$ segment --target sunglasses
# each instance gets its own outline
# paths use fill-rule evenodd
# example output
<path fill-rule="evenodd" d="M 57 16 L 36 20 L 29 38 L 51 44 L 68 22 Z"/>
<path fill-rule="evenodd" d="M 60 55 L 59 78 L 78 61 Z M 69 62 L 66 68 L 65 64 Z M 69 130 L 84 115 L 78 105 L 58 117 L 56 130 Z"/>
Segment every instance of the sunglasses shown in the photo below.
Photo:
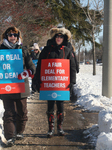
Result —
<path fill-rule="evenodd" d="M 34 49 L 34 51 L 38 51 L 38 49 Z"/>
<path fill-rule="evenodd" d="M 62 35 L 56 35 L 56 38 L 64 38 L 64 36 Z"/>
<path fill-rule="evenodd" d="M 18 34 L 14 33 L 12 34 L 11 32 L 10 34 L 6 34 L 10 37 L 15 36 L 13 37 L 18 37 Z"/>

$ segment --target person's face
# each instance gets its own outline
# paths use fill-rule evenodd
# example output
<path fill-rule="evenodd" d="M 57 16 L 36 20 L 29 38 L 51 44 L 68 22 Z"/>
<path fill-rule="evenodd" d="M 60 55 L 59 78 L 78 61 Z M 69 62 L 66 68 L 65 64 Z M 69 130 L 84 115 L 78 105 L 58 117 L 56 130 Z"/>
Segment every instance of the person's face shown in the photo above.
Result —
<path fill-rule="evenodd" d="M 64 37 L 62 34 L 60 34 L 56 35 L 56 39 L 55 37 L 56 43 L 57 45 L 61 45 L 63 43 Z"/>
<path fill-rule="evenodd" d="M 18 34 L 11 32 L 12 33 L 8 33 L 8 41 L 14 44 L 17 42 L 17 38 Z"/>
<path fill-rule="evenodd" d="M 37 53 L 38 53 L 38 49 L 34 49 L 34 52 Z"/>

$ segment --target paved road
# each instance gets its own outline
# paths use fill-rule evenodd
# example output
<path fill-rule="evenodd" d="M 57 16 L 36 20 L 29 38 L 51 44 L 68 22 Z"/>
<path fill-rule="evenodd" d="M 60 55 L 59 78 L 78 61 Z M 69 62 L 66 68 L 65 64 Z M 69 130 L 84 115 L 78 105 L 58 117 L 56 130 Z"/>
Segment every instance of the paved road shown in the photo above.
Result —
<path fill-rule="evenodd" d="M 21 141 L 16 141 L 15 143 L 16 145 L 10 148 L 5 148 L 7 150 L 7 149 L 10 150 L 80 150 L 84 149 L 89 150 L 93 150 L 94 148 L 88 144 L 88 143 L 87 139 L 84 139 L 83 134 L 84 129 L 85 129 L 91 125 L 89 124 L 97 124 L 98 116 L 98 114 L 96 113 L 91 113 L 83 112 L 82 109 L 77 109 L 77 107 L 73 106 L 73 103 L 69 101 L 65 102 L 64 106 L 64 110 L 65 114 L 63 128 L 65 132 L 65 136 L 63 137 L 61 137 L 57 136 L 57 132 L 55 127 L 55 132 L 54 137 L 50 138 L 50 139 L 46 137 L 47 131 L 48 131 L 47 114 L 46 116 L 47 102 L 45 101 L 39 100 L 39 94 L 34 94 L 36 95 L 32 98 L 28 99 L 28 117 L 29 119 L 27 123 L 25 132 L 24 133 L 24 139 Z M 1 148 L 1 150 L 4 149 L 4 148 Z"/>

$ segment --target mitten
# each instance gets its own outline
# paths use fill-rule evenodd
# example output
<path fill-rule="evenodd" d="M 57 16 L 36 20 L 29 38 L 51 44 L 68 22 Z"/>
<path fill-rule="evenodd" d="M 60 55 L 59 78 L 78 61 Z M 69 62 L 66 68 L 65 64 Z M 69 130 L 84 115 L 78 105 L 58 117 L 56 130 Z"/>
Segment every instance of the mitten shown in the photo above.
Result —
<path fill-rule="evenodd" d="M 73 89 L 73 87 L 74 83 L 70 83 L 68 86 L 69 89 L 70 87 L 70 95 L 72 95 Z"/>
<path fill-rule="evenodd" d="M 24 79 L 28 77 L 29 77 L 33 78 L 34 76 L 33 74 L 32 76 L 32 71 L 28 69 L 26 70 L 25 70 L 21 73 L 18 75 L 18 78 L 19 80 Z"/>

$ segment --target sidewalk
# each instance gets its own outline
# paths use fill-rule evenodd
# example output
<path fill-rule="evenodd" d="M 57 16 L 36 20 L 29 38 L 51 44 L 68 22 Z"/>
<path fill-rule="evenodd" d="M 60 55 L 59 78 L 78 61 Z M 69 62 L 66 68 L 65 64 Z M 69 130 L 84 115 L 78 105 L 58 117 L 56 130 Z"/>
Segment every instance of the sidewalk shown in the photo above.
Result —
<path fill-rule="evenodd" d="M 84 149 L 89 150 L 93 150 L 92 146 L 89 145 L 87 139 L 84 139 L 83 134 L 83 130 L 87 128 L 91 125 L 93 124 L 97 124 L 98 116 L 98 114 L 96 113 L 90 113 L 84 112 L 76 107 L 69 101 L 65 102 L 64 107 L 64 121 L 63 128 L 65 132 L 65 136 L 63 137 L 61 137 L 57 136 L 57 131 L 55 126 L 55 132 L 54 137 L 50 138 L 47 138 L 46 135 L 48 131 L 48 125 L 46 112 L 47 108 L 47 101 L 45 101 L 39 100 L 39 94 L 36 93 L 34 97 L 29 99 L 28 100 L 28 117 L 29 119 L 27 123 L 25 132 L 24 133 L 24 139 L 21 141 L 16 141 L 14 146 L 10 148 L 5 148 L 5 150 L 31 150 L 80 150 Z"/>

